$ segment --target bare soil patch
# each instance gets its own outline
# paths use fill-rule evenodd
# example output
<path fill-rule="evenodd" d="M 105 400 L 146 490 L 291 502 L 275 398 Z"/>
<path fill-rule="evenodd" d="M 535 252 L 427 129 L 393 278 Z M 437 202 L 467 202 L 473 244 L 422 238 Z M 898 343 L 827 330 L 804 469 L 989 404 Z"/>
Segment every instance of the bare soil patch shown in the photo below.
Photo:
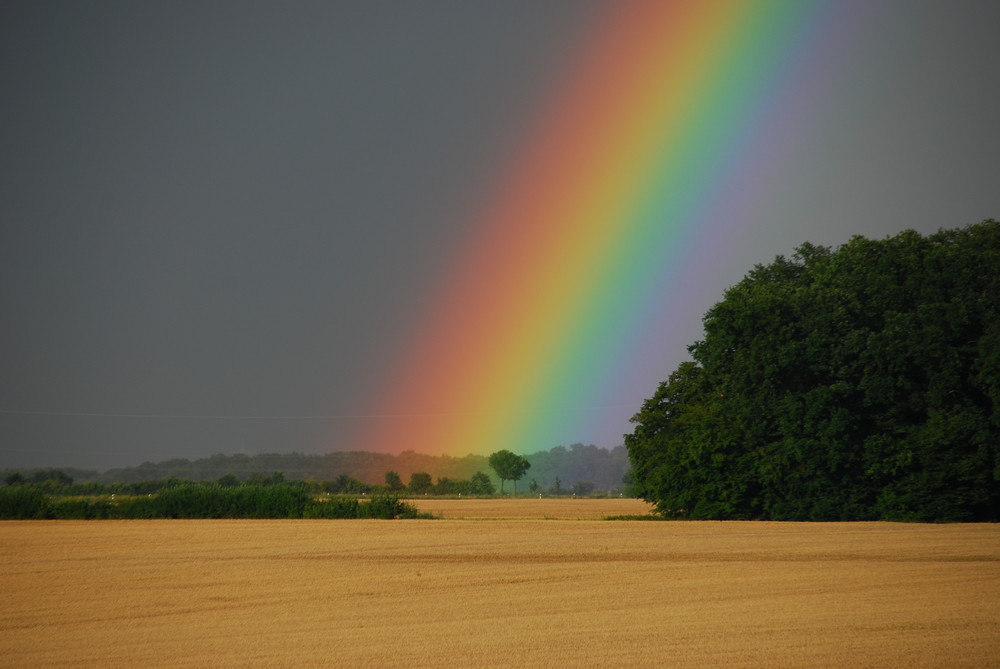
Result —
<path fill-rule="evenodd" d="M 0 523 L 0 667 L 493 667 L 497 666 L 648 667 L 764 666 L 773 667 L 971 667 L 1000 666 L 1000 532 L 997 525 L 949 525 L 668 522 L 516 519 L 512 520 L 370 521 L 17 521 Z"/>

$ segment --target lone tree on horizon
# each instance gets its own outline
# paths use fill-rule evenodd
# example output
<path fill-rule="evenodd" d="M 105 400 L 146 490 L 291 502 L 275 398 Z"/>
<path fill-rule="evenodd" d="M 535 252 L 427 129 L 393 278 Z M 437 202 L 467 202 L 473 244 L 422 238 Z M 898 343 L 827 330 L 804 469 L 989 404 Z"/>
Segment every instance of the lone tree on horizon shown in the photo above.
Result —
<path fill-rule="evenodd" d="M 504 449 L 491 454 L 488 459 L 488 463 L 500 479 L 501 484 L 500 491 L 502 496 L 503 492 L 503 485 L 505 480 L 509 480 L 513 481 L 514 489 L 514 495 L 516 498 L 516 481 L 522 478 L 526 472 L 531 466 L 527 459 L 508 450 Z"/>

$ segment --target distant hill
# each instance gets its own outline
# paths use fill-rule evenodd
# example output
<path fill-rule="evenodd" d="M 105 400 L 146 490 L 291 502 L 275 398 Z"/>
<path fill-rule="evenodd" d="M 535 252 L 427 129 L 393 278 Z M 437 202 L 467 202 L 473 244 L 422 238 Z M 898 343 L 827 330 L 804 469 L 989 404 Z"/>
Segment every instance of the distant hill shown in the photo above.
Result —
<path fill-rule="evenodd" d="M 245 455 L 216 455 L 196 460 L 174 459 L 157 462 L 147 462 L 135 467 L 110 469 L 104 472 L 62 468 L 75 482 L 130 483 L 174 477 L 193 481 L 214 480 L 231 473 L 242 480 L 254 474 L 267 476 L 280 471 L 288 479 L 333 480 L 343 474 L 364 482 L 376 484 L 384 483 L 386 471 L 396 471 L 405 483 L 413 472 L 425 472 L 437 479 L 467 480 L 479 470 L 497 481 L 484 455 L 468 455 L 463 457 L 435 456 L 406 451 L 397 455 L 362 451 L 344 451 L 319 455 L 298 453 Z M 532 466 L 518 487 L 523 491 L 534 480 L 540 488 L 547 490 L 559 483 L 563 489 L 571 489 L 576 483 L 590 483 L 598 490 L 614 490 L 623 488 L 622 479 L 629 466 L 625 446 L 619 446 L 609 450 L 592 445 L 574 444 L 569 447 L 560 446 L 525 456 Z M 0 470 L 0 480 L 16 471 L 30 475 L 34 470 Z"/>

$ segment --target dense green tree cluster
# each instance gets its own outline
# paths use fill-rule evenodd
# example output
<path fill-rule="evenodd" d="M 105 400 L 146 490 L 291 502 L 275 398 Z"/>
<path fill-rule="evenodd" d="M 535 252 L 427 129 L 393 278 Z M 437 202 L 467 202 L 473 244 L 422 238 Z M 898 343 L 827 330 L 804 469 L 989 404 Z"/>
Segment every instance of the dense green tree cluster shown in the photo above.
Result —
<path fill-rule="evenodd" d="M 434 494 L 444 496 L 492 496 L 496 491 L 496 487 L 487 475 L 482 472 L 476 472 L 469 480 L 453 480 L 447 477 L 440 477 L 428 491 Z"/>
<path fill-rule="evenodd" d="M 491 454 L 488 459 L 489 464 L 501 481 L 500 491 L 503 495 L 503 487 L 504 481 L 509 480 L 513 482 L 514 486 L 514 493 L 516 496 L 516 482 L 521 479 L 531 466 L 530 462 L 524 457 L 516 454 L 508 450 L 504 449 Z"/>
<path fill-rule="evenodd" d="M 794 255 L 754 269 L 706 313 L 704 339 L 688 348 L 694 360 L 681 364 L 634 418 L 635 431 L 625 437 L 638 492 L 667 515 L 697 518 L 745 518 L 815 520 L 885 519 L 919 521 L 1000 520 L 1000 223 L 992 221 L 926 236 L 908 230 L 879 242 L 856 236 L 836 250 L 804 243 Z"/>

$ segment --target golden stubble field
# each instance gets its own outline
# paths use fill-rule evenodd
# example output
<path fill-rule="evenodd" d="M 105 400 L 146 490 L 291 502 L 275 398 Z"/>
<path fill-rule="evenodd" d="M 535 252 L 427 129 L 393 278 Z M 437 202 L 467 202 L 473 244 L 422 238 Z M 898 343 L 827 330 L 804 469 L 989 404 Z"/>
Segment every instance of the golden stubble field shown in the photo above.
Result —
<path fill-rule="evenodd" d="M 391 521 L 17 521 L 0 523 L 0 667 L 584 667 L 962 667 L 1000 666 L 1000 525 L 945 525 L 599 521 L 607 513 L 642 513 L 646 507 L 633 500 L 419 500 L 417 506 L 441 515 L 443 520 Z"/>

